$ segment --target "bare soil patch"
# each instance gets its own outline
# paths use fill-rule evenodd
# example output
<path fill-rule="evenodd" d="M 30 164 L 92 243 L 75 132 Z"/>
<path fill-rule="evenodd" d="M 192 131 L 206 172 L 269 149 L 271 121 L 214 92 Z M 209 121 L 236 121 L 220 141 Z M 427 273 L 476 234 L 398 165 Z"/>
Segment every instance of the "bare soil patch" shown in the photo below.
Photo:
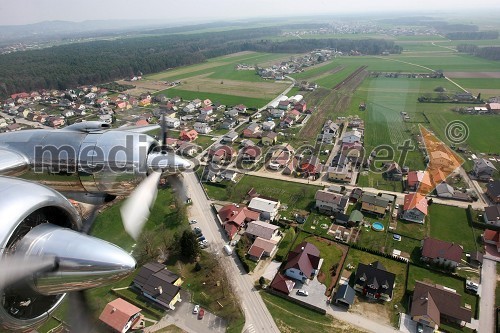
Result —
<path fill-rule="evenodd" d="M 131 95 L 136 97 L 144 93 L 152 93 L 167 89 L 169 87 L 163 83 L 157 81 L 145 80 L 131 82 L 129 81 L 121 80 L 116 83 L 127 85 L 131 85 L 130 84 L 135 86 L 135 88 L 129 89 L 124 92 Z"/>
<path fill-rule="evenodd" d="M 351 311 L 362 315 L 367 318 L 384 324 L 391 325 L 390 318 L 390 314 L 384 304 L 380 304 L 373 302 L 369 302 L 356 296 L 356 299 L 353 306 L 351 307 Z"/>
<path fill-rule="evenodd" d="M 450 78 L 500 78 L 500 72 L 445 72 L 445 75 Z"/>

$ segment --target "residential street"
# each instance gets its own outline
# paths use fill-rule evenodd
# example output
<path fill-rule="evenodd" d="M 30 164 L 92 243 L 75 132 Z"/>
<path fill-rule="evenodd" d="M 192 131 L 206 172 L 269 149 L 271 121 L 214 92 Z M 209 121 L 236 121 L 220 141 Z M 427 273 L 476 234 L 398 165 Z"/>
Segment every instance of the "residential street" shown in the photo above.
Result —
<path fill-rule="evenodd" d="M 210 250 L 217 255 L 226 271 L 226 274 L 233 287 L 234 292 L 238 295 L 241 302 L 241 306 L 245 314 L 245 328 L 250 332 L 279 332 L 278 328 L 259 294 L 254 288 L 252 278 L 246 274 L 235 254 L 231 256 L 227 256 L 222 250 L 226 238 L 214 216 L 209 202 L 206 197 L 194 173 L 184 173 L 184 182 L 189 190 L 189 194 L 193 203 L 190 210 L 190 217 L 198 221 L 197 226 L 201 228 L 206 238 L 210 243 Z"/>
<path fill-rule="evenodd" d="M 497 277 L 496 274 L 496 266 L 497 262 L 486 257 L 485 257 L 483 261 L 482 269 L 481 273 L 480 300 L 479 332 L 494 332 L 495 310 L 495 293 Z"/>

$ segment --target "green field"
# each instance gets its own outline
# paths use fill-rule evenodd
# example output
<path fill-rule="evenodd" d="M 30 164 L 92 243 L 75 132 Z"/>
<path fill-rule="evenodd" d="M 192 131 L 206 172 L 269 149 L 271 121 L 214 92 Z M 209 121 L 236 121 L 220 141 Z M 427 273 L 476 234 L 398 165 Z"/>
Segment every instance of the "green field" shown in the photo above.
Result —
<path fill-rule="evenodd" d="M 270 99 L 254 98 L 250 97 L 235 95 L 213 93 L 185 90 L 172 88 L 161 91 L 155 94 L 163 94 L 170 98 L 178 96 L 184 99 L 188 100 L 192 100 L 197 98 L 202 99 L 210 99 L 214 103 L 218 103 L 223 104 L 228 106 L 232 106 L 240 104 L 244 104 L 248 107 L 260 108 L 272 100 Z"/>
<path fill-rule="evenodd" d="M 433 204 L 429 207 L 430 233 L 431 237 L 450 242 L 462 245 L 465 252 L 472 252 L 478 250 L 472 229 L 469 225 L 465 209 L 451 206 Z"/>
<path fill-rule="evenodd" d="M 500 89 L 500 79 L 490 78 L 455 78 L 452 80 L 458 83 L 458 84 L 467 89 L 477 90 L 480 89 Z M 500 68 L 497 70 L 500 71 Z"/>

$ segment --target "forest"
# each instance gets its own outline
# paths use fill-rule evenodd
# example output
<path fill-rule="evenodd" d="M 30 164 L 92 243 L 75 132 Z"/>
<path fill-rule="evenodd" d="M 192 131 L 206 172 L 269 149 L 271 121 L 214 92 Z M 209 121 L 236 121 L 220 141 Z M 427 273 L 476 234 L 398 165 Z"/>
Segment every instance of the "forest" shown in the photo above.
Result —
<path fill-rule="evenodd" d="M 300 39 L 277 42 L 264 39 L 271 35 L 277 35 L 281 33 L 280 27 L 267 27 L 216 32 L 191 34 L 176 34 L 97 41 L 56 46 L 44 49 L 12 53 L 0 56 L 0 96 L 4 96 L 17 92 L 44 89 L 64 89 L 86 84 L 96 84 L 133 76 L 140 72 L 147 74 L 161 71 L 170 68 L 202 62 L 210 58 L 242 51 L 253 51 L 277 53 L 300 53 L 319 48 L 333 48 L 346 53 L 354 50 L 364 54 L 380 54 L 385 51 L 392 53 L 400 53 L 402 49 L 391 41 L 372 39 L 361 40 L 335 39 Z"/>
<path fill-rule="evenodd" d="M 457 49 L 459 52 L 466 53 L 486 59 L 491 60 L 500 60 L 500 47 L 480 47 L 476 45 L 470 44 L 459 44 L 461 45 L 457 45 Z"/>
<path fill-rule="evenodd" d="M 446 38 L 453 40 L 479 40 L 498 39 L 499 35 L 499 31 L 469 31 L 467 32 L 454 32 L 446 34 Z"/>

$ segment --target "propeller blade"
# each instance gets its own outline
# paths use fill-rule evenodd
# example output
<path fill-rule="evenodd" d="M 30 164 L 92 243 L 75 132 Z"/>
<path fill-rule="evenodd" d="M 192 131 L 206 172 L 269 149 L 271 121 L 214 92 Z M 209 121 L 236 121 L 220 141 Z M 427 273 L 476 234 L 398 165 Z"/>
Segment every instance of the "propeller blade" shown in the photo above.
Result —
<path fill-rule="evenodd" d="M 156 198 L 157 188 L 161 173 L 153 171 L 144 181 L 140 183 L 127 200 L 125 201 L 120 210 L 123 224 L 126 231 L 134 240 L 137 240 L 150 214 L 150 209 Z"/>
<path fill-rule="evenodd" d="M 7 286 L 26 279 L 37 273 L 47 272 L 57 268 L 57 261 L 55 257 L 51 256 L 27 256 L 16 254 L 13 255 L 3 257 L 0 261 L 0 290 Z"/>
<path fill-rule="evenodd" d="M 96 319 L 92 317 L 90 307 L 86 295 L 84 291 L 76 291 L 78 292 L 73 292 L 68 295 L 69 308 L 71 309 L 68 320 L 71 328 L 71 332 L 76 333 L 90 333 L 95 332 L 93 323 Z"/>
<path fill-rule="evenodd" d="M 161 122 L 161 147 L 162 151 L 164 151 L 166 150 L 167 138 L 167 133 L 166 126 L 165 115 L 163 112 Z"/>

